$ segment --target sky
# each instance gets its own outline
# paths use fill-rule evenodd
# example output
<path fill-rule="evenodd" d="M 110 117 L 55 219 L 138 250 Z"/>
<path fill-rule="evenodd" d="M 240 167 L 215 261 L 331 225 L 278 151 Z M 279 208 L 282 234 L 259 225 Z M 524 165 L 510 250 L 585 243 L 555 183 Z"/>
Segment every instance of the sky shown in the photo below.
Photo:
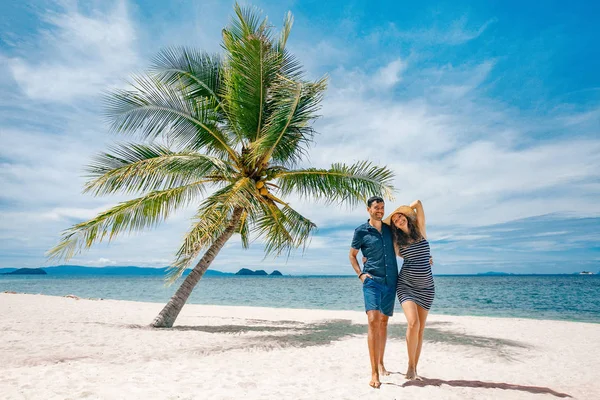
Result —
<path fill-rule="evenodd" d="M 333 162 L 371 161 L 395 171 L 396 200 L 386 203 L 388 211 L 419 198 L 423 202 L 437 275 L 502 271 L 517 273 L 569 273 L 584 270 L 600 271 L 600 56 L 598 51 L 600 3 L 593 1 L 547 2 L 473 1 L 276 1 L 254 1 L 278 31 L 287 10 L 296 18 L 288 46 L 303 64 L 308 78 L 329 77 L 329 85 L 315 129 L 319 133 L 303 166 L 327 167 Z M 144 71 L 160 48 L 183 45 L 220 53 L 220 34 L 233 14 L 233 1 L 163 1 L 153 0 L 2 2 L 0 11 L 0 267 L 39 267 L 52 265 L 43 254 L 58 242 L 62 231 L 124 200 L 127 196 L 95 197 L 82 194 L 85 167 L 95 155 L 121 139 L 108 132 L 101 101 L 103 91 L 124 86 L 131 74 Z M 308 247 L 287 258 L 264 258 L 260 239 L 243 251 L 238 238 L 231 239 L 210 268 L 232 272 L 242 268 L 278 270 L 286 274 L 351 274 L 348 253 L 354 228 L 368 219 L 365 207 L 349 208 L 290 199 L 291 205 L 316 222 L 319 228 Z M 70 260 L 70 264 L 97 266 L 133 265 L 155 267 L 169 265 L 189 225 L 192 209 L 181 211 L 155 229 L 98 245 Z"/>

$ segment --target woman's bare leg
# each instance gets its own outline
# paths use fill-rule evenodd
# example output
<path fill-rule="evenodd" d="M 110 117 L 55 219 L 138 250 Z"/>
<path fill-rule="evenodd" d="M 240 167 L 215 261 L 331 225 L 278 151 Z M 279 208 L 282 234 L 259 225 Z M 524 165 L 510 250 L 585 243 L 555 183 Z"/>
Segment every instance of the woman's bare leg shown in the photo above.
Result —
<path fill-rule="evenodd" d="M 428 314 L 429 311 L 417 305 L 417 310 L 419 321 L 418 343 L 416 351 L 415 360 L 415 379 L 422 380 L 418 375 L 417 368 L 422 347 L 424 331 Z"/>
<path fill-rule="evenodd" d="M 420 326 L 417 305 L 411 301 L 406 301 L 401 304 L 407 321 L 407 326 L 406 337 L 408 357 L 408 367 L 406 375 L 406 378 L 411 380 L 416 378 L 417 349 L 419 340 L 419 332 Z"/>

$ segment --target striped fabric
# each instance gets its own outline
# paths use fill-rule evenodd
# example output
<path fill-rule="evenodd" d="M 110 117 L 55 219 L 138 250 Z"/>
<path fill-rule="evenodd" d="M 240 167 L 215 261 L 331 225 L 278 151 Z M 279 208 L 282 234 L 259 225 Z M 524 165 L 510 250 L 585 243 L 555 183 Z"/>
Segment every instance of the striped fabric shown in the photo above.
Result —
<path fill-rule="evenodd" d="M 401 304 L 406 301 L 412 301 L 424 309 L 429 310 L 433 302 L 435 290 L 431 267 L 429 261 L 431 256 L 429 242 L 425 239 L 411 244 L 401 250 L 401 254 L 404 260 L 398 279 L 397 290 L 396 288 L 398 298 Z"/>

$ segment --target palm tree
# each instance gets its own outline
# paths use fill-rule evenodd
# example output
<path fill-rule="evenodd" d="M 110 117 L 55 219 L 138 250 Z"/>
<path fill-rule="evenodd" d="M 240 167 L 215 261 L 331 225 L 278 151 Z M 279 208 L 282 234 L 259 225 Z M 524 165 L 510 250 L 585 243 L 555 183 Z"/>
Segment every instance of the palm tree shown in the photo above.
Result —
<path fill-rule="evenodd" d="M 223 33 L 223 56 L 212 55 L 186 48 L 170 48 L 160 52 L 147 73 L 134 77 L 128 90 L 114 90 L 106 96 L 107 117 L 114 132 L 136 135 L 142 143 L 123 143 L 96 157 L 88 169 L 90 179 L 83 191 L 97 196 L 118 193 L 135 194 L 140 197 L 119 204 L 88 221 L 77 224 L 64 232 L 60 243 L 47 253 L 51 258 L 68 259 L 97 242 L 114 239 L 119 233 L 137 231 L 159 224 L 177 210 L 192 205 L 197 206 L 197 212 L 170 269 L 169 282 L 174 282 L 206 250 L 179 288 L 151 325 L 155 327 L 171 327 L 190 294 L 226 242 L 235 234 L 240 234 L 243 248 L 247 248 L 253 238 L 263 238 L 266 255 L 280 255 L 306 245 L 316 225 L 281 198 L 291 194 L 332 203 L 356 205 L 364 201 L 366 196 L 377 194 L 391 199 L 393 174 L 389 169 L 364 162 L 348 165 L 337 163 L 326 169 L 298 167 L 315 135 L 310 123 L 315 120 L 326 85 L 326 78 L 312 82 L 305 79 L 299 63 L 285 48 L 293 20 L 288 12 L 280 36 L 275 39 L 266 19 L 255 9 L 241 7 L 235 4 L 235 16 Z"/>

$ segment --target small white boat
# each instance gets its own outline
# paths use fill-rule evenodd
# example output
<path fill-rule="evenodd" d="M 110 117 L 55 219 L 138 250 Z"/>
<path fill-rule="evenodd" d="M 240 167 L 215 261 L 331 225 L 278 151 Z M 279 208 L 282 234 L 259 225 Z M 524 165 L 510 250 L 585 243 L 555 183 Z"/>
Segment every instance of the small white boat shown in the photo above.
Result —
<path fill-rule="evenodd" d="M 592 275 L 595 273 L 588 271 L 583 271 L 578 274 L 580 275 Z"/>

